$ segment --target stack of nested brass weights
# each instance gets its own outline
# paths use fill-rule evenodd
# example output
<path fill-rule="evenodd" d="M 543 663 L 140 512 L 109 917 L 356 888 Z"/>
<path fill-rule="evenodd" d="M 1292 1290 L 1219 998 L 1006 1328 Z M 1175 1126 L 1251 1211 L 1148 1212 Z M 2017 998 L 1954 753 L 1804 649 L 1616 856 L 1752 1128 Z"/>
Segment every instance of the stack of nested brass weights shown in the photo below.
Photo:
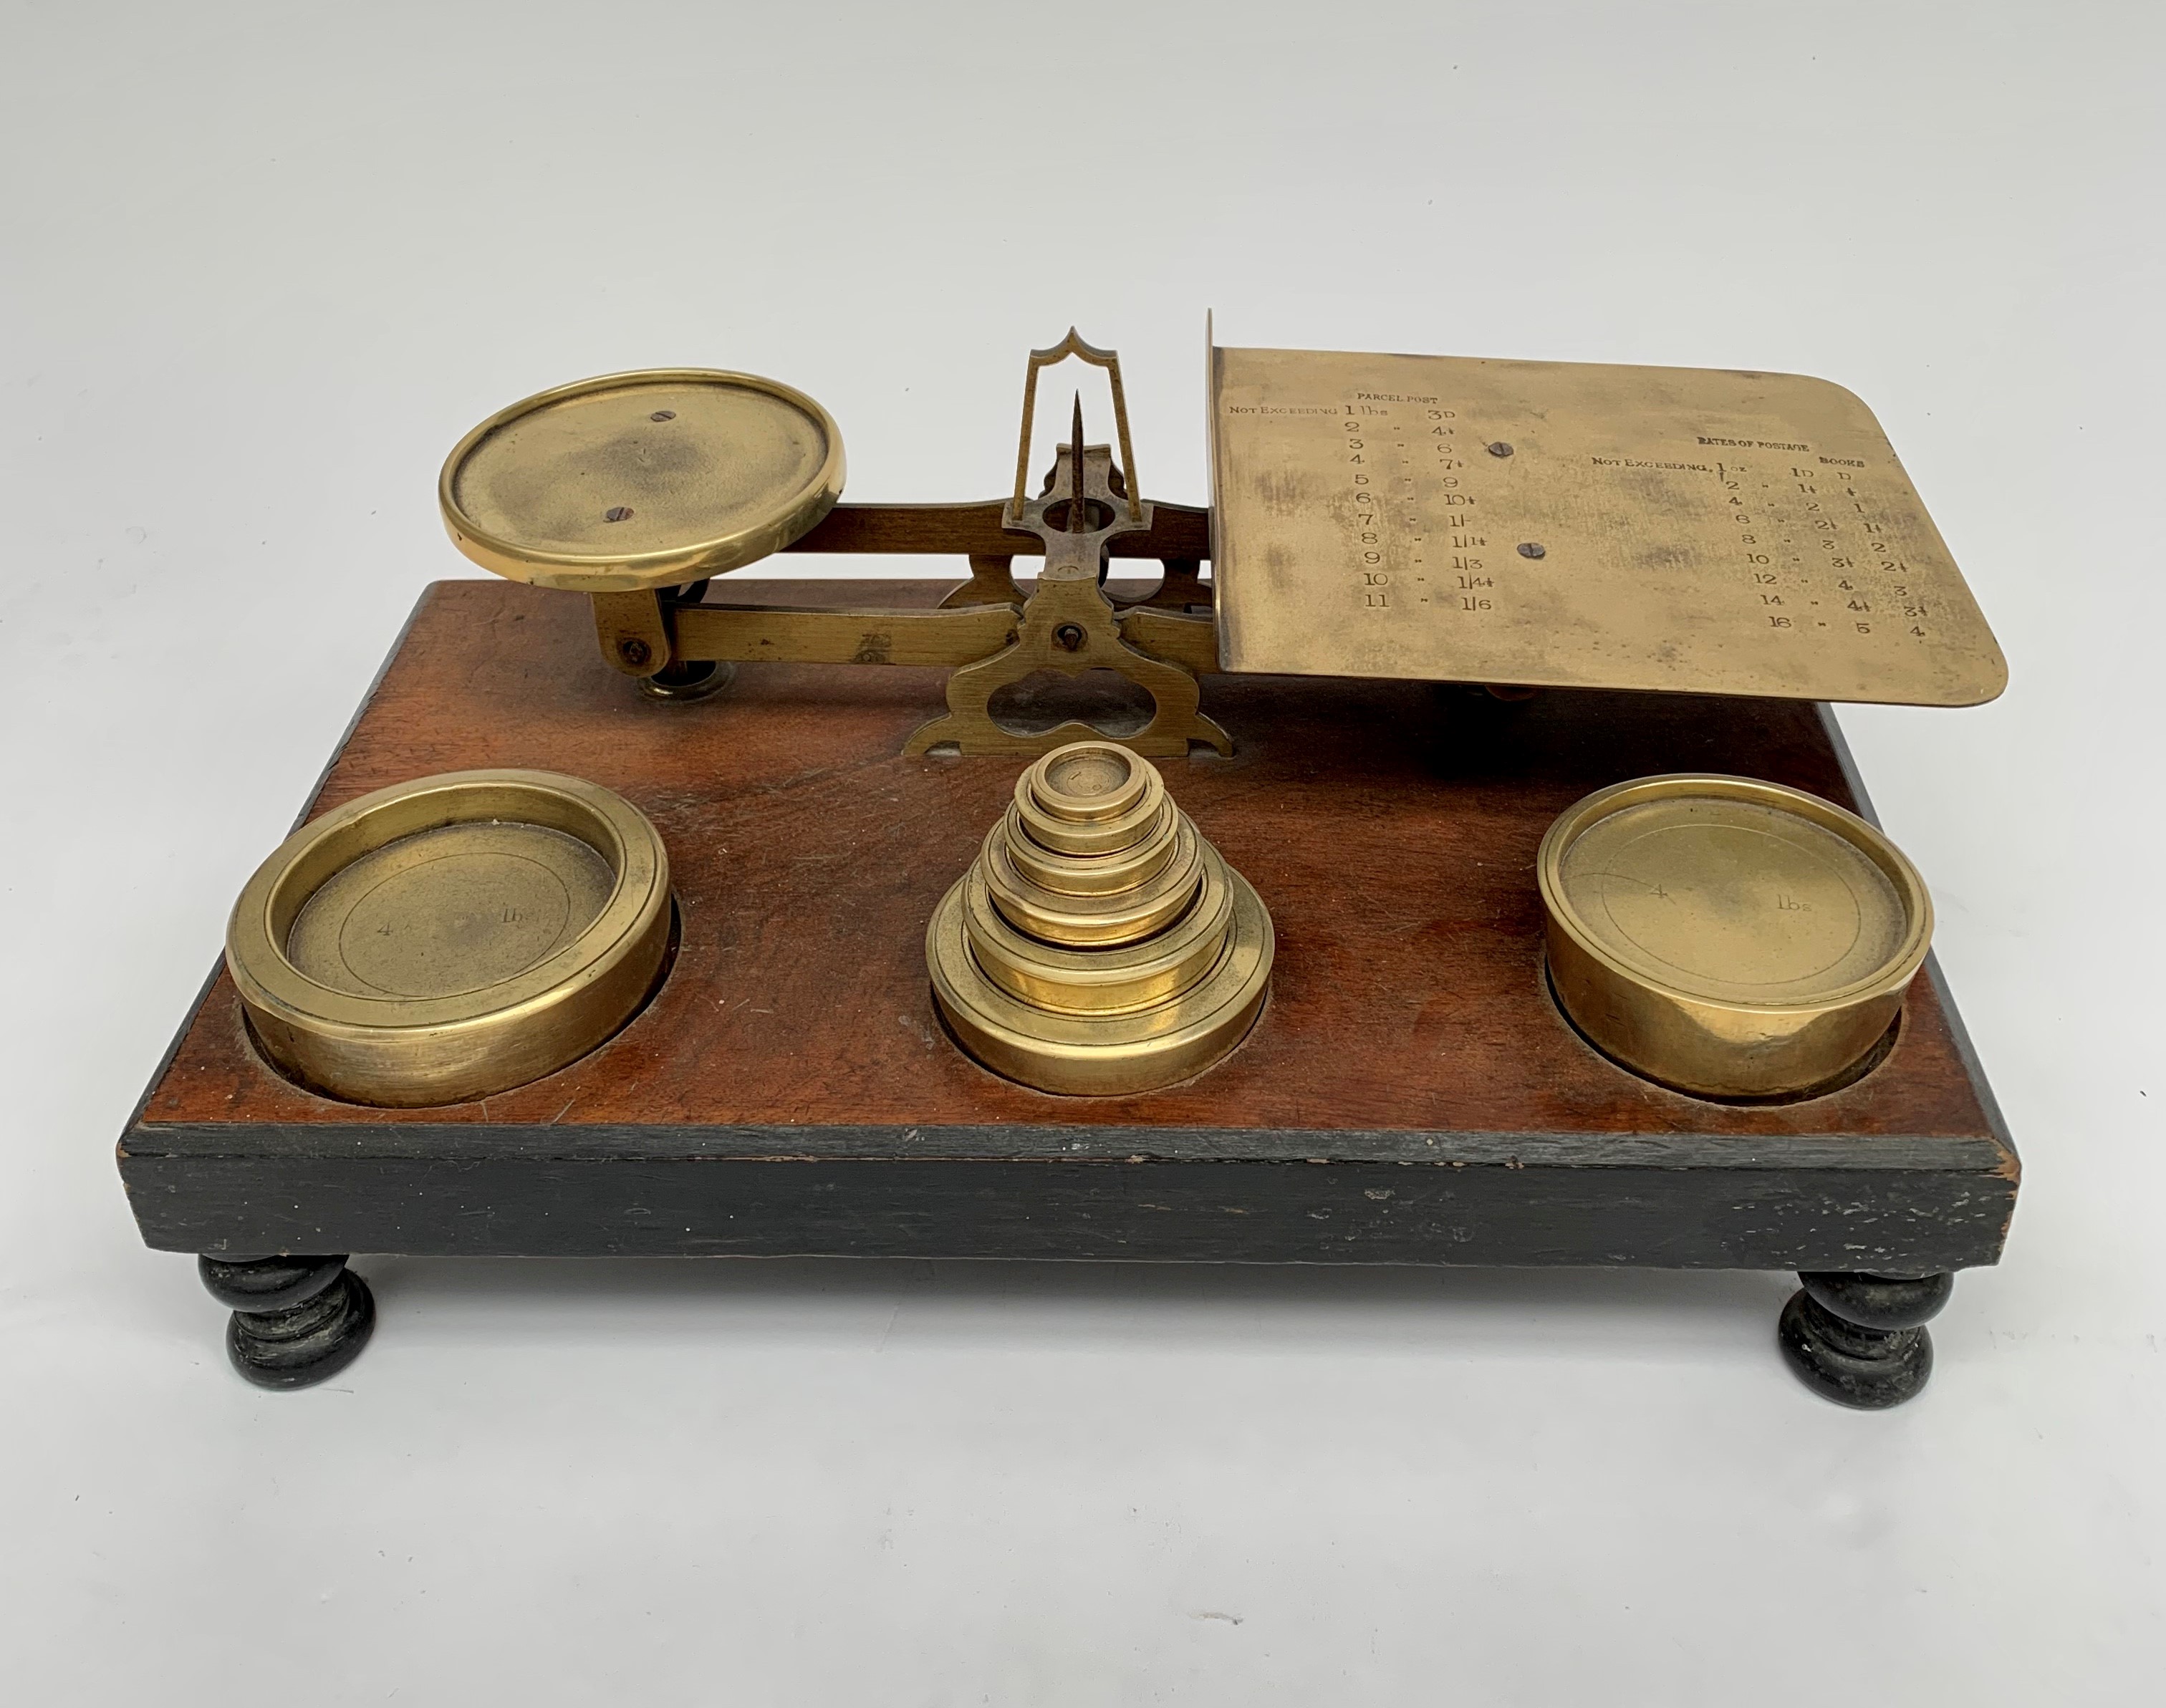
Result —
<path fill-rule="evenodd" d="M 966 874 L 947 893 L 927 930 L 927 960 L 937 1001 L 957 1037 L 974 1057 L 998 1073 L 1045 1092 L 1107 1095 L 1157 1089 L 1190 1077 L 1224 1057 L 1246 1034 L 1265 1002 L 1274 954 L 1273 927 L 1263 903 L 1170 799 L 1157 768 L 1111 741 L 1080 741 L 1049 752 L 1021 775 L 1011 804 Z"/>

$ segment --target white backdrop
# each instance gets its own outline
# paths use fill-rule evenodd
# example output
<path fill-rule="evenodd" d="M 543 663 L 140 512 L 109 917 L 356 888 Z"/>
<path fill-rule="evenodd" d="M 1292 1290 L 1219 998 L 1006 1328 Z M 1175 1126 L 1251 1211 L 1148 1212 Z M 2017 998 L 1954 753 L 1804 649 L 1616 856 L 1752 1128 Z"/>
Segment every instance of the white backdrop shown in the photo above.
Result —
<path fill-rule="evenodd" d="M 1170 6 L 42 3 L 0 3 L 0 1643 L 18 1700 L 1029 1703 L 2127 1702 L 2149 1695 L 2161 1634 L 2162 1352 L 2159 772 L 2162 16 L 2154 3 Z M 820 398 L 844 426 L 856 499 L 977 498 L 1004 484 L 1023 353 L 1075 324 L 1123 354 L 1142 469 L 1159 497 L 1202 499 L 1204 310 L 1229 342 L 1798 370 L 1841 380 L 1877 409 L 2006 647 L 2013 686 L 1986 709 L 1843 713 L 1883 817 L 1936 891 L 1940 954 L 2027 1161 L 2006 1263 L 1958 1283 L 1928 1394 L 1890 1415 L 1850 1415 L 1806 1394 L 1772 1348 L 1781 1276 L 366 1260 L 383 1314 L 374 1346 L 327 1389 L 264 1396 L 231 1376 L 189 1261 L 140 1247 L 110 1147 L 214 957 L 233 894 L 285 829 L 423 583 L 465 573 L 434 515 L 434 473 L 457 435 L 504 402 L 586 372 L 675 362 L 772 372 Z"/>

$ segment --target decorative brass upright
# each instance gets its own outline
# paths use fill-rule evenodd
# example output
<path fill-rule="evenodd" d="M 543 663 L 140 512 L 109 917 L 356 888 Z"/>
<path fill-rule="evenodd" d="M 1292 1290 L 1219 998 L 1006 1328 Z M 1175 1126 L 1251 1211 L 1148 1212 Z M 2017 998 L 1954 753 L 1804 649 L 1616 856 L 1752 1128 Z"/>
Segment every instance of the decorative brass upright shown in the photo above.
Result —
<path fill-rule="evenodd" d="M 1112 1094 L 1154 1089 L 1191 1076 L 1218 1061 L 1245 1036 L 1264 1003 L 1274 956 L 1273 927 L 1261 900 L 1170 799 L 1156 767 L 1108 741 L 1069 744 L 1042 757 L 1018 778 L 1012 804 L 989 834 L 971 867 L 945 896 L 927 929 L 927 958 L 936 999 L 955 1035 L 973 1056 L 997 1072 L 1049 1093 Z"/>
<path fill-rule="evenodd" d="M 1109 542 L 1118 535 L 1149 530 L 1153 507 L 1143 500 L 1136 476 L 1117 354 L 1086 344 L 1072 328 L 1059 345 L 1032 351 L 1027 372 L 1014 493 L 1001 516 L 1004 529 L 1036 535 L 1043 542 L 1044 564 L 1022 612 L 1012 642 L 991 656 L 955 669 L 947 683 L 948 713 L 915 731 L 904 749 L 911 754 L 952 743 L 964 755 L 1043 754 L 1080 739 L 1108 733 L 1073 720 L 1042 732 L 1022 733 L 1003 725 L 990 709 L 994 693 L 1043 671 L 1076 677 L 1092 669 L 1107 669 L 1144 689 L 1153 701 L 1153 714 L 1141 730 L 1110 737 L 1139 755 L 1183 756 L 1195 741 L 1230 755 L 1232 741 L 1223 729 L 1200 711 L 1197 677 L 1181 665 L 1144 651 L 1124 638 L 1122 615 L 1103 589 Z M 1034 499 L 1025 495 L 1038 372 L 1071 355 L 1108 370 L 1123 462 L 1117 468 L 1107 447 L 1085 445 L 1080 394 L 1075 404 L 1070 445 L 1063 447 L 1045 490 Z M 996 591 L 1006 567 L 973 558 L 969 598 Z"/>

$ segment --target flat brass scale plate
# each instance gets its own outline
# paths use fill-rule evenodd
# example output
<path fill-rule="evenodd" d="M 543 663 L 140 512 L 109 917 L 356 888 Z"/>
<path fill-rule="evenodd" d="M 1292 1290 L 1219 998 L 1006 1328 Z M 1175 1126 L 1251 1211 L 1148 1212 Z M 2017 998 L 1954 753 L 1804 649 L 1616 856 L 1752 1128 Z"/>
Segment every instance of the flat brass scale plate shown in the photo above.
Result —
<path fill-rule="evenodd" d="M 556 388 L 516 403 L 481 424 L 454 448 L 440 477 L 440 504 L 456 546 L 473 561 L 510 579 L 584 593 L 624 592 L 684 584 L 757 560 L 800 537 L 831 510 L 843 490 L 845 457 L 834 420 L 814 400 L 790 387 L 753 375 L 680 368 L 609 376 Z"/>
<path fill-rule="evenodd" d="M 1990 700 L 2006 683 L 2003 655 L 1872 413 L 1840 386 L 1794 375 L 1415 356 L 1215 348 L 1211 356 L 1214 557 L 1223 667 L 1233 671 L 1672 691 L 1957 706 Z"/>

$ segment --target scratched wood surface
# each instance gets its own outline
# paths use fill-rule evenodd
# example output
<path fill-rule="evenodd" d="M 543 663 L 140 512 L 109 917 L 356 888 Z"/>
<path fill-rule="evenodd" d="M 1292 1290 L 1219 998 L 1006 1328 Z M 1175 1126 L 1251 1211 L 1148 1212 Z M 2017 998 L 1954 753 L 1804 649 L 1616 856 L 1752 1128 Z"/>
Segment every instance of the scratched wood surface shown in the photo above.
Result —
<path fill-rule="evenodd" d="M 727 694 L 689 707 L 649 704 L 597 656 L 585 600 L 496 580 L 432 586 L 310 809 L 429 772 L 490 765 L 563 769 L 616 788 L 652 817 L 668 846 L 682 925 L 674 967 L 648 1008 L 609 1044 L 545 1080 L 466 1105 L 399 1112 L 338 1104 L 288 1084 L 255 1054 L 225 974 L 213 979 L 123 1138 L 123 1171 L 148 1240 L 178 1250 L 296 1249 L 314 1236 L 378 1250 L 902 1250 L 988 1254 L 1336 1257 L 1302 1220 L 1380 1221 L 1360 1255 L 1397 1260 L 1791 1263 L 1862 1253 L 1841 1267 L 1993 1262 L 2014 1202 L 2016 1161 L 1941 991 L 1921 979 L 1888 1059 L 1854 1086 L 1802 1104 L 1740 1108 L 1650 1085 L 1592 1051 L 1559 1016 L 1544 987 L 1533 857 L 1547 823 L 1581 794 L 1625 777 L 1677 769 L 1742 772 L 1852 803 L 1842 759 L 1816 707 L 1793 703 L 1559 692 L 1519 706 L 1429 685 L 1219 677 L 1205 681 L 1203 709 L 1234 732 L 1236 754 L 1160 762 L 1172 793 L 1271 908 L 1279 940 L 1272 997 L 1260 1024 L 1234 1057 L 1188 1084 L 1138 1097 L 1071 1100 L 1031 1092 L 975 1067 L 944 1036 L 926 985 L 924 923 L 1006 801 L 1021 761 L 899 756 L 904 737 L 941 707 L 939 672 L 897 668 L 748 665 Z M 1228 1195 L 1234 1178 L 1191 1165 L 1303 1164 L 1316 1178 L 1255 1173 L 1256 1227 L 1155 1238 L 1152 1208 Z M 931 604 L 951 583 L 737 583 L 728 593 L 797 604 Z M 1410 1163 L 1459 1171 L 1426 1221 L 1408 1210 L 1411 1189 L 1355 1183 Z M 922 1163 L 948 1173 L 850 1174 L 840 1210 L 803 1165 L 841 1160 Z M 1548 1194 L 1577 1232 L 1501 1236 Z M 639 1221 L 675 1194 L 684 1235 L 642 1243 Z M 647 1175 L 689 1161 L 737 1165 L 663 1189 Z M 795 1205 L 762 1236 L 744 1196 Z M 1106 1162 L 1149 1164 L 1150 1183 L 1110 1183 Z"/>

